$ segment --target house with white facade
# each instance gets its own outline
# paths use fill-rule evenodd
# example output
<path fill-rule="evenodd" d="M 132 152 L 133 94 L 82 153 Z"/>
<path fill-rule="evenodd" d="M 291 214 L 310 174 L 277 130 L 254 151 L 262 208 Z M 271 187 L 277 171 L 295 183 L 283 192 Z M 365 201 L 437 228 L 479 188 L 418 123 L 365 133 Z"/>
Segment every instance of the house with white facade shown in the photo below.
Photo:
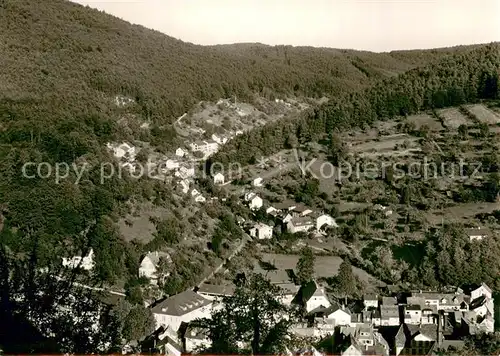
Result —
<path fill-rule="evenodd" d="M 135 158 L 137 151 L 136 147 L 128 143 L 125 142 L 121 144 L 116 144 L 108 143 L 106 144 L 107 148 L 111 150 L 114 156 L 118 159 L 127 158 L 131 161 L 135 160 Z"/>
<path fill-rule="evenodd" d="M 327 226 L 337 228 L 338 226 L 334 218 L 327 214 L 319 214 L 316 216 L 314 216 L 316 223 L 316 230 L 319 231 Z"/>
<path fill-rule="evenodd" d="M 311 218 L 307 216 L 305 217 L 300 217 L 296 216 L 291 219 L 286 223 L 287 229 L 290 233 L 305 232 L 309 231 L 315 227 L 314 222 Z"/>
<path fill-rule="evenodd" d="M 177 177 L 179 177 L 182 179 L 186 179 L 191 178 L 195 176 L 195 168 L 193 167 L 182 166 L 173 174 Z"/>
<path fill-rule="evenodd" d="M 175 154 L 178 157 L 184 157 L 186 154 L 187 156 L 187 152 L 183 149 L 179 147 L 179 148 L 176 149 Z"/>
<path fill-rule="evenodd" d="M 206 199 L 203 195 L 199 194 L 201 195 L 197 195 L 195 198 L 195 202 L 205 202 L 206 200 Z"/>
<path fill-rule="evenodd" d="M 252 182 L 252 185 L 256 187 L 262 187 L 263 183 L 263 179 L 259 177 L 255 178 Z"/>
<path fill-rule="evenodd" d="M 252 192 L 247 192 L 249 193 L 246 193 L 244 198 L 247 203 L 248 203 L 251 210 L 256 210 L 260 209 L 263 205 L 263 200 L 259 196 Z"/>
<path fill-rule="evenodd" d="M 187 290 L 176 295 L 167 298 L 152 307 L 151 309 L 156 322 L 156 327 L 164 326 L 168 326 L 177 332 L 182 322 L 187 323 L 198 318 L 210 318 L 212 309 L 213 302 L 210 300 L 205 298 L 191 290 Z"/>
<path fill-rule="evenodd" d="M 320 308 L 330 308 L 331 304 L 326 295 L 324 288 L 320 287 L 315 281 L 311 281 L 300 288 L 292 303 L 299 305 L 305 308 L 306 312 L 309 313 L 314 310 Z"/>
<path fill-rule="evenodd" d="M 218 173 L 213 176 L 213 177 L 214 184 L 224 184 L 225 178 L 223 174 L 222 173 Z"/>
<path fill-rule="evenodd" d="M 271 239 L 273 234 L 273 227 L 263 223 L 259 223 L 254 226 L 254 227 L 250 229 L 250 236 L 260 239 Z"/>
<path fill-rule="evenodd" d="M 363 303 L 366 310 L 378 308 L 379 306 L 379 304 L 378 295 L 374 294 L 367 294 L 363 296 Z"/>
<path fill-rule="evenodd" d="M 209 337 L 208 330 L 206 329 L 189 324 L 186 328 L 182 339 L 183 339 L 184 352 L 189 353 L 195 353 L 200 350 L 208 349 L 211 345 L 211 340 Z"/>
<path fill-rule="evenodd" d="M 94 253 L 92 248 L 91 248 L 86 256 L 80 257 L 82 256 L 75 256 L 71 258 L 62 258 L 62 265 L 65 267 L 72 268 L 70 269 L 79 268 L 89 271 L 92 270 L 95 265 L 94 258 Z"/>
<path fill-rule="evenodd" d="M 227 137 L 216 135 L 218 134 L 212 134 L 211 139 L 220 145 L 227 143 L 228 139 Z"/>
<path fill-rule="evenodd" d="M 471 228 L 465 230 L 466 233 L 469 238 L 470 241 L 479 240 L 481 240 L 489 236 L 491 236 L 491 232 L 489 229 L 483 228 Z"/>
<path fill-rule="evenodd" d="M 145 277 L 149 279 L 151 284 L 157 285 L 158 280 L 167 276 L 159 276 L 157 272 L 158 272 L 158 268 L 161 260 L 165 260 L 164 261 L 169 264 L 173 262 L 170 256 L 167 252 L 159 251 L 153 251 L 155 252 L 150 252 L 143 257 L 140 263 L 139 270 L 139 277 Z"/>
<path fill-rule="evenodd" d="M 344 306 L 340 306 L 337 304 L 335 304 L 326 310 L 325 315 L 327 319 L 332 320 L 335 326 L 349 326 L 351 323 L 351 313 L 349 309 Z"/>
<path fill-rule="evenodd" d="M 163 163 L 161 167 L 167 170 L 172 170 L 180 168 L 180 164 L 179 161 L 170 159 L 168 159 Z"/>
<path fill-rule="evenodd" d="M 219 147 L 219 144 L 213 140 L 208 140 L 204 141 L 197 141 L 190 144 L 190 149 L 191 147 L 192 152 L 200 152 L 204 154 L 205 156 L 210 155 L 218 151 Z"/>
<path fill-rule="evenodd" d="M 186 194 L 188 193 L 190 185 L 190 182 L 186 179 L 182 179 L 184 180 L 179 181 L 179 183 L 178 183 L 181 187 L 183 193 Z"/>

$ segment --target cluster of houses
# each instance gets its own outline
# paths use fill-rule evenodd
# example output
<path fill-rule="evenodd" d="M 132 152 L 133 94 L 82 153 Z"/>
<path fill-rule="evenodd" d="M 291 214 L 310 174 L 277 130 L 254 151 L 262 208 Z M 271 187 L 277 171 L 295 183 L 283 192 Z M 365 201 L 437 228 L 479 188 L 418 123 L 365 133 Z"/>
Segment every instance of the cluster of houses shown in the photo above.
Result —
<path fill-rule="evenodd" d="M 260 239 L 268 239 L 272 238 L 274 226 L 280 226 L 281 231 L 286 231 L 293 234 L 300 232 L 308 232 L 315 231 L 319 233 L 327 227 L 338 227 L 334 218 L 327 214 L 315 211 L 311 208 L 299 203 L 290 200 L 279 203 L 275 203 L 265 202 L 259 195 L 254 192 L 247 192 L 244 196 L 244 200 L 250 209 L 254 211 L 264 209 L 270 220 L 274 225 L 267 224 L 260 222 L 252 226 L 249 231 L 251 236 Z"/>
<path fill-rule="evenodd" d="M 451 346 L 459 349 L 464 346 L 464 338 L 469 335 L 494 332 L 493 303 L 492 291 L 487 285 L 483 284 L 462 289 L 458 288 L 449 293 L 419 291 L 393 296 L 365 295 L 362 300 L 331 299 L 324 290 L 315 280 L 301 286 L 296 285 L 288 272 L 279 270 L 269 271 L 262 270 L 273 284 L 280 287 L 281 291 L 279 297 L 282 303 L 289 306 L 297 306 L 303 310 L 303 319 L 292 326 L 292 332 L 298 336 L 309 337 L 317 341 L 332 341 L 331 353 L 349 356 L 376 355 L 429 355 L 440 350 L 446 350 Z M 233 295 L 235 289 L 233 285 L 219 285 L 203 284 L 198 289 L 186 291 L 166 299 L 151 307 L 156 322 L 157 332 L 145 340 L 149 346 L 144 347 L 171 354 L 191 353 L 210 346 L 210 340 L 206 331 L 192 323 L 197 318 L 210 318 L 213 310 L 221 307 L 219 298 Z"/>

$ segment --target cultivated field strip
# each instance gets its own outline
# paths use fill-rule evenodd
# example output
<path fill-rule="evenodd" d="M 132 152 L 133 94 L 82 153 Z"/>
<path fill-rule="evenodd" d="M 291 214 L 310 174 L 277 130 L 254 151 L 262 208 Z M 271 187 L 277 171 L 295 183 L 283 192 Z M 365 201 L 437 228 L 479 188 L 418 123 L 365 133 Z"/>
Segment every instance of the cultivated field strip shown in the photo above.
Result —
<path fill-rule="evenodd" d="M 495 125 L 499 123 L 500 123 L 500 116 L 496 113 L 489 109 L 483 105 L 479 104 L 475 104 L 477 105 L 470 105 L 466 106 L 466 109 L 477 118 L 480 122 L 485 123 L 489 125 Z"/>
<path fill-rule="evenodd" d="M 447 128 L 454 129 L 458 129 L 462 125 L 471 125 L 474 123 L 467 119 L 457 108 L 448 108 L 442 109 L 437 111 L 439 116 L 443 118 L 443 123 Z"/>

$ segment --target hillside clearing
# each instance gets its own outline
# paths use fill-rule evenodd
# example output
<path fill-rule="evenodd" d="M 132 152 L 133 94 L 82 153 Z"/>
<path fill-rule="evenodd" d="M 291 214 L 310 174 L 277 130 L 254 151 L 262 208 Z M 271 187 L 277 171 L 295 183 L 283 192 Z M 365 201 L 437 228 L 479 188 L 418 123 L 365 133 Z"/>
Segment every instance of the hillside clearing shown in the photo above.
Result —
<path fill-rule="evenodd" d="M 500 123 L 500 116 L 483 105 L 479 104 L 475 104 L 477 105 L 472 105 L 466 106 L 466 109 L 472 114 L 480 121 L 489 125 L 494 125 Z"/>
<path fill-rule="evenodd" d="M 435 118 L 427 114 L 420 114 L 418 115 L 412 115 L 407 118 L 407 122 L 412 123 L 414 124 L 417 130 L 419 130 L 422 126 L 426 126 L 432 131 L 440 131 L 444 129 L 444 128 L 440 122 Z"/>
<path fill-rule="evenodd" d="M 471 125 L 472 123 L 456 108 L 448 108 L 444 109 L 438 110 L 438 114 L 443 118 L 444 124 L 447 128 L 454 129 L 458 129 L 462 125 Z"/>

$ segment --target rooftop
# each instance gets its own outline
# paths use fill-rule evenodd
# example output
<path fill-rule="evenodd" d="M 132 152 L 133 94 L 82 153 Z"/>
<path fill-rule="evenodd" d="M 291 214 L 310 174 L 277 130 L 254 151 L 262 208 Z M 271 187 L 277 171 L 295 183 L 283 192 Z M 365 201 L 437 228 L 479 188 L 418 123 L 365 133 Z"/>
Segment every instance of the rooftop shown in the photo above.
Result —
<path fill-rule="evenodd" d="M 216 285 L 212 284 L 204 283 L 199 288 L 197 292 L 207 294 L 219 296 L 230 296 L 234 294 L 235 288 L 233 285 Z"/>
<path fill-rule="evenodd" d="M 167 298 L 160 302 L 152 308 L 152 312 L 156 314 L 162 314 L 176 316 L 181 316 L 186 314 L 192 311 L 211 304 L 212 302 L 191 290 L 187 290 L 178 294 Z"/>

